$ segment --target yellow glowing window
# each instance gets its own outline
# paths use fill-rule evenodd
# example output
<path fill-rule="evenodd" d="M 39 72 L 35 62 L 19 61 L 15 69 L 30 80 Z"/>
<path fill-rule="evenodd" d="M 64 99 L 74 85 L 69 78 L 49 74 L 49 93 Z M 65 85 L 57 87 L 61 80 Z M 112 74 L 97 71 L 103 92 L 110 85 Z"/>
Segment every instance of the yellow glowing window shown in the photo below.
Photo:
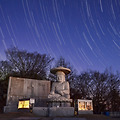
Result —
<path fill-rule="evenodd" d="M 92 103 L 93 102 L 87 102 L 81 101 L 79 102 L 78 103 L 78 110 L 93 110 Z"/>
<path fill-rule="evenodd" d="M 85 107 L 85 102 L 79 102 L 78 110 L 86 110 Z"/>
<path fill-rule="evenodd" d="M 93 110 L 91 102 L 87 102 L 86 106 L 86 110 Z"/>
<path fill-rule="evenodd" d="M 25 100 L 27 101 L 19 101 L 18 108 L 18 109 L 23 108 L 29 108 L 29 100 Z"/>

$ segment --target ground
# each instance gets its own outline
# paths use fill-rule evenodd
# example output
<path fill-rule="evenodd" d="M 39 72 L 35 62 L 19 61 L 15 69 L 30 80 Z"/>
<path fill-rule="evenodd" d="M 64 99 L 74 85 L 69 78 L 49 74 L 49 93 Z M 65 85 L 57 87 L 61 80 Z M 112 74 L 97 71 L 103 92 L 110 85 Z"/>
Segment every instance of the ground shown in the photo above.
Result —
<path fill-rule="evenodd" d="M 0 114 L 0 120 L 59 120 L 57 119 L 62 120 L 71 120 L 69 119 L 74 120 L 120 120 L 120 118 L 112 118 L 107 116 L 101 115 L 81 115 L 73 117 L 66 117 L 68 118 L 62 117 L 52 117 L 54 118 L 50 117 L 39 117 L 35 115 L 32 113 L 21 112 L 17 113 L 19 112 L 13 112 L 15 113 L 10 113 Z"/>

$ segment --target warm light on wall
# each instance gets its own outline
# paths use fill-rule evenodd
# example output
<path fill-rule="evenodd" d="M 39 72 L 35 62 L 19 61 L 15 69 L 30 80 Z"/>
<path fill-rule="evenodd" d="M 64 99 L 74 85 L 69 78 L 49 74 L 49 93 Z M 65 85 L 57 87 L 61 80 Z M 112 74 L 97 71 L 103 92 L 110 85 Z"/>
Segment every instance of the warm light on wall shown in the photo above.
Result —
<path fill-rule="evenodd" d="M 27 101 L 19 101 L 18 108 L 18 109 L 23 108 L 29 108 L 29 100 L 25 100 Z"/>
<path fill-rule="evenodd" d="M 78 104 L 78 110 L 93 110 L 92 103 L 92 101 L 85 100 L 81 100 L 81 102 L 79 99 Z"/>

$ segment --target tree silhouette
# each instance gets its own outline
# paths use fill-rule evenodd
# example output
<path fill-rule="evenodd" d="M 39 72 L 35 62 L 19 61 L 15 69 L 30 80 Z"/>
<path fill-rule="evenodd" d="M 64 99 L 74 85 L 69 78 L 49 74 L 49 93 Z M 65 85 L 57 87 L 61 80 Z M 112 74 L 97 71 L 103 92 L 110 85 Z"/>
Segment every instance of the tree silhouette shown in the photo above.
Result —
<path fill-rule="evenodd" d="M 32 53 L 28 52 L 24 50 L 20 50 L 17 48 L 11 48 L 6 51 L 6 56 L 7 60 L 6 61 L 2 61 L 0 62 L 1 66 L 0 67 L 1 67 L 1 71 L 3 74 L 4 75 L 0 78 L 3 79 L 6 75 L 10 74 L 8 75 L 14 76 L 27 78 L 38 79 L 40 80 L 48 78 L 47 77 L 47 72 L 49 69 L 50 63 L 52 62 L 53 58 L 50 58 L 52 57 L 46 55 L 46 54 L 41 55 L 41 54 L 36 52 Z"/>

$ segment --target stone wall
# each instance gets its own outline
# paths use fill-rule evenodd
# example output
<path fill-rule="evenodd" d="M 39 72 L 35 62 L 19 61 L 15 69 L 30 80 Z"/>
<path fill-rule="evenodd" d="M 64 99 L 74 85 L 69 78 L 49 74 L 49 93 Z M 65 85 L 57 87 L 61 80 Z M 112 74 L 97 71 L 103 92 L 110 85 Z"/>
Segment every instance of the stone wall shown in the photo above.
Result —
<path fill-rule="evenodd" d="M 46 100 L 48 96 L 48 95 L 50 92 L 50 81 L 44 80 L 37 80 L 24 78 L 10 77 L 9 80 L 8 91 L 7 96 L 7 100 L 6 105 L 9 106 L 16 106 L 18 103 L 19 99 L 35 98 L 36 99 L 36 103 L 35 106 L 46 106 Z"/>

